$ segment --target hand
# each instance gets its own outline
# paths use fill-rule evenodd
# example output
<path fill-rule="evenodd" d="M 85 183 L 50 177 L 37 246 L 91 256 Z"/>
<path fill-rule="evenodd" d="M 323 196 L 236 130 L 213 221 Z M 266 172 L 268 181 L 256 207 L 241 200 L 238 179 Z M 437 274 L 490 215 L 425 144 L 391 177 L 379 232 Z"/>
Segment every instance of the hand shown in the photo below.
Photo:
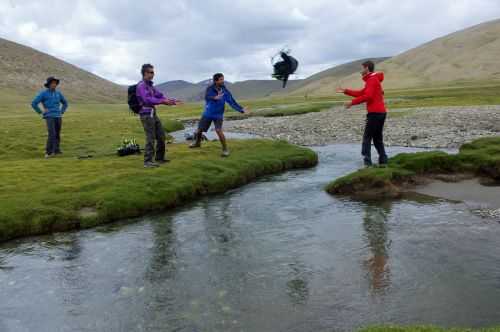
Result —
<path fill-rule="evenodd" d="M 243 108 L 242 113 L 245 114 L 249 114 L 250 113 L 250 109 L 246 108 Z"/>
<path fill-rule="evenodd" d="M 172 99 L 166 99 L 161 103 L 164 105 L 166 105 L 171 106 L 176 105 L 177 101 Z"/>
<path fill-rule="evenodd" d="M 184 103 L 184 102 L 180 100 L 176 100 L 175 103 L 175 105 L 183 105 Z"/>
<path fill-rule="evenodd" d="M 349 109 L 353 106 L 351 102 L 346 102 L 344 105 L 345 109 Z"/>
<path fill-rule="evenodd" d="M 341 93 L 344 94 L 346 89 L 340 87 L 339 86 L 336 90 L 337 93 Z"/>

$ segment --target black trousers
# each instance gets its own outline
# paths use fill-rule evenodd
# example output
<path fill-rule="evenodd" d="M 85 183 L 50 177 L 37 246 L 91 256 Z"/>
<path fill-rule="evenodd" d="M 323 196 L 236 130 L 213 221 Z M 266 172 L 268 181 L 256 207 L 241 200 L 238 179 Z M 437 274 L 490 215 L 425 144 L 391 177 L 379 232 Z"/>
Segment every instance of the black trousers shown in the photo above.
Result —
<path fill-rule="evenodd" d="M 153 116 L 148 114 L 146 115 L 141 115 L 141 121 L 143 125 L 146 137 L 146 141 L 144 155 L 144 162 L 152 162 L 154 157 L 156 161 L 165 159 L 166 150 L 165 141 L 166 137 L 164 129 L 160 120 L 155 113 Z M 155 147 L 155 141 L 156 143 L 156 150 Z"/>
<path fill-rule="evenodd" d="M 387 163 L 388 158 L 386 154 L 383 139 L 383 131 L 386 118 L 386 113 L 368 113 L 367 116 L 365 129 L 363 137 L 362 150 L 362 155 L 366 164 L 372 164 L 371 155 L 371 145 L 372 141 L 378 153 L 379 157 L 379 163 L 383 164 Z"/>
<path fill-rule="evenodd" d="M 46 153 L 50 155 L 60 153 L 60 134 L 62 126 L 62 118 L 46 118 L 47 129 L 48 131 L 48 136 L 46 146 Z"/>

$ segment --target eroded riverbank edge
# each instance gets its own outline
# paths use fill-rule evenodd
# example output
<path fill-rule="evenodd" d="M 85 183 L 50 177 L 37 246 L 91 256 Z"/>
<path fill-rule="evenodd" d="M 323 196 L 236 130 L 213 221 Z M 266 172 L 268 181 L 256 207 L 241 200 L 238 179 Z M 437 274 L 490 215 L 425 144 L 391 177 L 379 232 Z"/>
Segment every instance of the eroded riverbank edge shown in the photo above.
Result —
<path fill-rule="evenodd" d="M 293 145 L 283 141 L 261 140 L 236 140 L 229 143 L 233 153 L 229 158 L 220 158 L 220 146 L 216 143 L 207 143 L 202 150 L 188 150 L 185 144 L 174 144 L 169 146 L 169 152 L 172 162 L 167 165 L 154 170 L 140 168 L 142 155 L 124 158 L 111 157 L 82 160 L 70 158 L 53 159 L 43 164 L 37 160 L 29 161 L 11 161 L 3 185 L 7 188 L 19 188 L 2 195 L 2 208 L 0 212 L 0 242 L 17 238 L 92 227 L 102 224 L 168 210 L 205 195 L 219 194 L 249 183 L 263 176 L 277 174 L 288 170 L 314 167 L 318 162 L 318 154 L 310 149 Z M 53 173 L 56 168 L 59 173 L 55 178 Z M 23 174 L 22 178 L 15 174 Z"/>
<path fill-rule="evenodd" d="M 436 151 L 400 154 L 390 159 L 388 167 L 382 168 L 365 168 L 339 178 L 327 185 L 326 191 L 333 195 L 348 196 L 357 199 L 369 199 L 402 198 L 407 192 L 418 192 L 424 194 L 463 201 L 472 201 L 498 208 L 490 198 L 486 198 L 487 192 L 500 192 L 500 187 L 496 187 L 500 182 L 500 137 L 493 137 L 480 139 L 463 145 L 457 154 L 449 154 L 444 152 Z"/>

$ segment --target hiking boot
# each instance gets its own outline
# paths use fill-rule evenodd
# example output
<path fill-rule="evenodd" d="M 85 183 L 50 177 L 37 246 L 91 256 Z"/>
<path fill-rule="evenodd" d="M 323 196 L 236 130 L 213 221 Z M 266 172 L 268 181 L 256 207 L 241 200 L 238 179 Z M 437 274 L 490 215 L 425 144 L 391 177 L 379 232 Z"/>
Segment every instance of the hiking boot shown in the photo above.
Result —
<path fill-rule="evenodd" d="M 224 157 L 229 157 L 230 155 L 230 154 L 229 150 L 223 150 L 221 156 Z"/>
<path fill-rule="evenodd" d="M 61 155 L 64 153 L 61 151 L 57 151 L 56 150 L 55 155 Z"/>
<path fill-rule="evenodd" d="M 386 162 L 382 162 L 384 163 L 379 163 L 378 167 L 381 168 L 387 168 L 388 167 L 388 163 Z"/>
<path fill-rule="evenodd" d="M 144 164 L 144 168 L 157 168 L 160 166 L 156 163 L 152 162 L 145 162 Z"/>
<path fill-rule="evenodd" d="M 193 143 L 188 147 L 193 148 L 200 148 L 201 146 L 201 142 L 203 138 L 204 135 L 203 134 L 195 133 L 193 136 Z"/>
<path fill-rule="evenodd" d="M 164 164 L 168 163 L 171 161 L 168 159 L 163 159 L 161 160 L 157 160 L 155 161 L 156 163 L 161 165 Z"/>

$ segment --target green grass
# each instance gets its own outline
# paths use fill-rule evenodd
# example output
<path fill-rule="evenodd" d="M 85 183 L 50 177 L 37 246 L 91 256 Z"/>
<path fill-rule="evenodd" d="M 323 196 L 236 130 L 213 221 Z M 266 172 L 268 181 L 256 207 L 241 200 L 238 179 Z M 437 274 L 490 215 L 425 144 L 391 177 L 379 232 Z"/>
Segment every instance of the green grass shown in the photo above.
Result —
<path fill-rule="evenodd" d="M 500 86 L 497 81 L 494 85 L 484 84 L 472 84 L 468 86 L 458 86 L 440 87 L 421 89 L 395 90 L 386 90 L 386 96 L 387 104 L 390 109 L 401 108 L 429 107 L 450 106 L 465 106 L 488 105 L 496 105 L 500 104 Z"/>
<path fill-rule="evenodd" d="M 203 194 L 219 193 L 246 183 L 262 175 L 271 174 L 288 169 L 314 166 L 317 162 L 317 156 L 313 151 L 283 142 L 266 140 L 230 141 L 229 145 L 233 153 L 227 160 L 220 157 L 220 147 L 218 143 L 209 143 L 201 150 L 189 150 L 186 144 L 170 144 L 168 154 L 173 162 L 156 170 L 142 168 L 142 156 L 116 157 L 116 150 L 123 138 L 136 138 L 140 145 L 144 147 L 144 132 L 138 118 L 128 112 L 126 105 L 114 104 L 71 104 L 63 120 L 62 144 L 63 156 L 47 160 L 43 159 L 46 136 L 45 122 L 25 102 L 13 96 L 10 105 L 4 104 L 0 107 L 0 142 L 0 241 L 17 237 L 85 227 L 124 218 L 133 217 L 175 206 Z M 175 120 L 181 109 L 162 107 L 159 112 L 167 131 L 183 129 L 182 123 Z M 78 159 L 77 157 L 91 155 L 90 159 Z"/>
<path fill-rule="evenodd" d="M 405 182 L 411 182 L 413 178 L 418 175 L 441 174 L 449 174 L 465 172 L 500 180 L 500 137 L 493 137 L 479 139 L 471 143 L 462 145 L 458 154 L 449 154 L 438 151 L 400 154 L 390 159 L 388 168 L 365 168 L 340 178 L 330 183 L 326 188 L 327 192 L 340 195 L 367 196 L 371 194 L 382 195 L 393 195 L 398 185 Z"/>
<path fill-rule="evenodd" d="M 469 106 L 492 105 L 500 105 L 500 82 L 466 82 L 461 85 L 440 86 L 423 88 L 402 89 L 396 90 L 395 89 L 385 90 L 385 100 L 389 110 L 401 108 L 441 107 L 452 106 Z M 334 102 L 347 101 L 351 99 L 349 96 L 336 95 L 333 90 L 329 101 Z M 316 100 L 315 96 L 308 101 Z"/>
<path fill-rule="evenodd" d="M 62 148 L 65 154 L 74 156 L 83 155 L 91 155 L 97 157 L 113 154 L 123 138 L 135 137 L 140 140 L 140 144 L 143 146 L 144 133 L 137 116 L 131 115 L 123 105 L 109 104 L 110 105 L 90 104 L 86 105 L 71 105 L 63 121 L 63 129 L 62 136 L 63 144 Z M 5 160 L 13 160 L 39 158 L 44 154 L 44 143 L 46 139 L 45 121 L 26 105 L 13 104 L 7 109 L 0 109 L 0 120 L 2 124 L 0 131 L 0 159 Z M 183 129 L 183 124 L 161 114 L 166 131 L 173 131 Z"/>
<path fill-rule="evenodd" d="M 302 99 L 292 98 L 287 100 L 275 99 L 268 99 L 248 101 L 242 101 L 241 104 L 246 107 L 250 108 L 251 112 L 248 116 L 232 111 L 228 106 L 225 115 L 226 119 L 241 119 L 249 117 L 268 117 L 291 116 L 314 112 L 318 112 L 329 109 L 335 106 L 341 105 L 340 101 L 336 100 L 314 99 L 306 101 Z M 203 104 L 199 103 L 190 103 L 174 108 L 165 111 L 165 116 L 172 119 L 193 120 L 199 119 L 203 109 Z"/>
<path fill-rule="evenodd" d="M 484 328 L 477 329 L 465 328 L 443 328 L 431 326 L 410 326 L 406 327 L 398 326 L 377 326 L 373 327 L 369 327 L 358 330 L 358 332 L 500 332 L 500 327 Z"/>
<path fill-rule="evenodd" d="M 252 113 L 252 116 L 275 117 L 286 116 L 290 116 L 323 111 L 342 104 L 339 102 L 312 102 L 310 103 L 297 104 L 286 107 L 282 107 L 259 111 Z"/>

